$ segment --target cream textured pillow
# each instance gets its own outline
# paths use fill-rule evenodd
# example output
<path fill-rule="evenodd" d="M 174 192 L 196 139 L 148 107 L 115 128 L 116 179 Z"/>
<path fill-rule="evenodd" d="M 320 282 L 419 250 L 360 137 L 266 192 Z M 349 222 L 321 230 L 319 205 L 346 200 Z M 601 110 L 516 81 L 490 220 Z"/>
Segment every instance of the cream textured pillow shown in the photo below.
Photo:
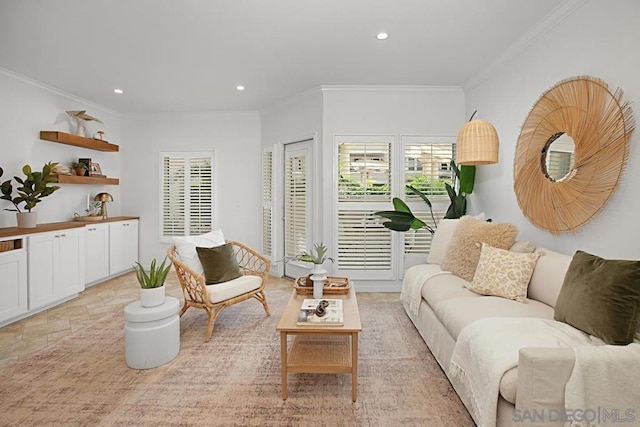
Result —
<path fill-rule="evenodd" d="M 528 285 L 540 253 L 520 253 L 494 248 L 483 243 L 480 257 L 475 274 L 471 283 L 467 288 L 479 294 L 502 297 L 522 302 L 526 300 Z"/>
<path fill-rule="evenodd" d="M 454 274 L 470 282 L 473 278 L 480 257 L 481 245 L 483 243 L 493 247 L 507 250 L 513 246 L 518 232 L 517 228 L 512 224 L 487 222 L 473 218 L 469 216 L 463 216 L 458 222 L 454 235 L 451 240 L 444 258 L 441 264 L 441 268 Z"/>

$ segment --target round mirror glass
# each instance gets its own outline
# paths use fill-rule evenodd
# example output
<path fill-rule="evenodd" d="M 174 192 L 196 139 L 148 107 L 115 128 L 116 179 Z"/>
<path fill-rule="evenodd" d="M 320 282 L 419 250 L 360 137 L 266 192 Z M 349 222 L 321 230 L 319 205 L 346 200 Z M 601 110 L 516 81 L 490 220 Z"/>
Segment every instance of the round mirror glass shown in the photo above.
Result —
<path fill-rule="evenodd" d="M 564 132 L 560 132 L 551 136 L 542 150 L 541 163 L 541 167 L 547 178 L 554 182 L 558 182 L 569 178 L 574 169 L 575 145 L 573 138 Z"/>

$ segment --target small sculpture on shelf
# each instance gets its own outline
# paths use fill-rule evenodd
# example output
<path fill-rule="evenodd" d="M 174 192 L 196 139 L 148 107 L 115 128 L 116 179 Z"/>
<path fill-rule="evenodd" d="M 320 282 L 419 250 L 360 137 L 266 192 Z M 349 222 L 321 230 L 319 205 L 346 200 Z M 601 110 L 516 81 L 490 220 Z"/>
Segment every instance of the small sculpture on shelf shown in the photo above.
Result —
<path fill-rule="evenodd" d="M 91 121 L 95 121 L 102 124 L 104 123 L 101 120 L 95 117 L 86 114 L 86 110 L 69 110 L 65 112 L 69 117 L 76 120 L 77 127 L 76 128 L 75 135 L 85 137 L 86 126 L 85 122 Z"/>

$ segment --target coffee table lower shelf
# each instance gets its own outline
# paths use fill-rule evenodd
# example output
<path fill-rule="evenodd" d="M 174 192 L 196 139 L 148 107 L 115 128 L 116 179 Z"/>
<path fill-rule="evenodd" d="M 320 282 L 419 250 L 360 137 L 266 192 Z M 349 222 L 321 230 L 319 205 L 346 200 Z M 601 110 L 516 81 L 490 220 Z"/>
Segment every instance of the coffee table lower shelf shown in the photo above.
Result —
<path fill-rule="evenodd" d="M 352 400 L 356 402 L 357 378 L 357 351 L 358 333 L 354 333 L 330 335 L 315 335 L 294 334 L 291 350 L 287 351 L 287 332 L 281 332 L 282 360 L 282 399 L 287 400 L 287 373 L 337 373 L 352 374 Z"/>

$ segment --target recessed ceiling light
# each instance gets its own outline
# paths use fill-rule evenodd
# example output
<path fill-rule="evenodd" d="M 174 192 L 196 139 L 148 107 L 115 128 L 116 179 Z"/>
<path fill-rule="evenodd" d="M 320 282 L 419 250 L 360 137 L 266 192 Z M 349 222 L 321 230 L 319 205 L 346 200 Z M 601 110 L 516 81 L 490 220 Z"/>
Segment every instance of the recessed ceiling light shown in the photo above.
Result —
<path fill-rule="evenodd" d="M 389 37 L 388 33 L 382 32 L 381 32 L 377 34 L 376 37 L 379 40 L 384 40 L 388 38 Z"/>
<path fill-rule="evenodd" d="M 114 93 L 118 94 L 122 94 L 125 92 L 121 89 L 115 88 L 117 89 L 112 90 L 114 91 Z"/>
<path fill-rule="evenodd" d="M 242 91 L 246 89 L 245 88 L 243 85 L 240 85 L 236 86 L 236 88 L 238 91 Z"/>

